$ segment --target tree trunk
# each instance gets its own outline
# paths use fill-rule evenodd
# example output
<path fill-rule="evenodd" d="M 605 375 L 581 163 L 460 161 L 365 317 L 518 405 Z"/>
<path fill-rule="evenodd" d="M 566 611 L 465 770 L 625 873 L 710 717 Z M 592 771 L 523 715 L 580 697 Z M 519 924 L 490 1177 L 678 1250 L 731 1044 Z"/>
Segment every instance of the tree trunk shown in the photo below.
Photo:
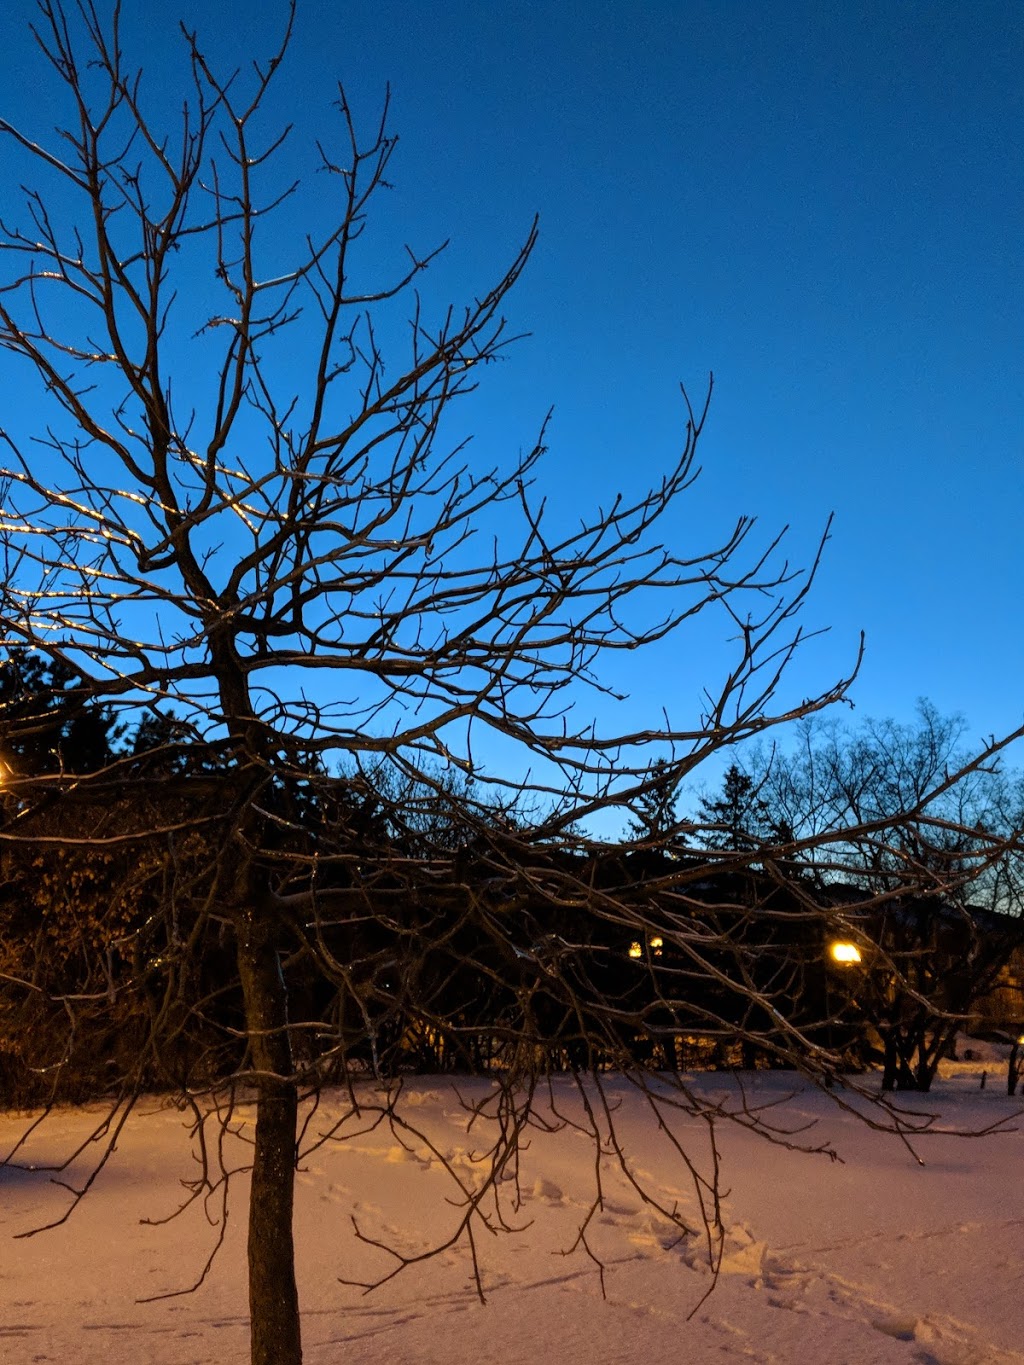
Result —
<path fill-rule="evenodd" d="M 912 1041 L 908 1041 L 906 1034 L 902 1034 L 898 1041 L 898 1067 L 897 1090 L 904 1092 L 914 1092 L 918 1090 L 917 1078 L 912 1063 L 915 1045 Z"/>
<path fill-rule="evenodd" d="M 883 1092 L 891 1092 L 895 1090 L 898 1072 L 898 1057 L 896 1040 L 890 1025 L 883 1031 L 884 1057 L 882 1088 Z"/>
<path fill-rule="evenodd" d="M 288 1031 L 287 998 L 276 945 L 266 920 L 248 917 L 238 926 L 238 967 L 243 989 L 253 1068 L 258 1072 L 255 1146 L 249 1210 L 248 1257 L 252 1365 L 302 1365 L 301 1334 L 294 1261 L 293 1218 L 297 1100 Z"/>
<path fill-rule="evenodd" d="M 914 1068 L 915 1085 L 920 1092 L 928 1092 L 937 1066 L 937 1055 L 934 1059 L 934 1067 L 928 1050 L 926 1035 L 922 1032 L 917 1041 L 916 1048 L 916 1062 Z M 933 1048 L 936 1041 L 933 1037 Z"/>

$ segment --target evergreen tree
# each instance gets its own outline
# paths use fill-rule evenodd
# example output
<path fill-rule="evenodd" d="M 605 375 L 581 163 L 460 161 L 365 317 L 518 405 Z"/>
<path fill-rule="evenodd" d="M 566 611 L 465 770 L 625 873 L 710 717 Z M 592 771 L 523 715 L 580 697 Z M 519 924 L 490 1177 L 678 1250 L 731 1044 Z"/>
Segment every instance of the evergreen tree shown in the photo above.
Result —
<path fill-rule="evenodd" d="M 3 762 L 21 776 L 61 772 L 81 774 L 96 771 L 110 762 L 125 731 L 116 724 L 111 710 L 91 698 L 70 666 L 34 652 L 9 653 L 0 665 L 0 746 Z"/>
<path fill-rule="evenodd" d="M 631 839 L 650 841 L 665 840 L 675 833 L 679 824 L 677 809 L 679 800 L 678 779 L 664 759 L 657 759 L 651 770 L 651 781 L 633 804 L 634 817 L 627 826 L 627 834 Z"/>
<path fill-rule="evenodd" d="M 733 763 L 726 771 L 721 796 L 716 799 L 704 797 L 699 804 L 699 822 L 704 827 L 703 841 L 707 847 L 736 852 L 755 850 L 765 842 L 777 840 L 785 835 L 773 819 L 770 807 L 760 794 L 760 784 Z"/>

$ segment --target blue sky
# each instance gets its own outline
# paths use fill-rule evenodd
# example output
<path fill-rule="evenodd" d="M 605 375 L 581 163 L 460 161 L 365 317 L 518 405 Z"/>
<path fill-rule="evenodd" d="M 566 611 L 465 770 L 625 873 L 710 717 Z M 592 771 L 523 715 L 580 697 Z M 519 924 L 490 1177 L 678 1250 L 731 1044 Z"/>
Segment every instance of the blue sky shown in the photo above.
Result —
<path fill-rule="evenodd" d="M 852 694 L 860 714 L 909 716 L 919 695 L 967 716 L 975 733 L 1012 729 L 1024 716 L 1021 525 L 1024 493 L 1024 9 L 1017 3 L 747 3 L 635 2 L 435 3 L 306 0 L 275 108 L 304 132 L 326 133 L 333 78 L 343 79 L 358 114 L 371 121 L 389 81 L 399 147 L 389 172 L 395 188 L 381 208 L 380 250 L 406 239 L 422 247 L 453 239 L 431 287 L 454 299 L 483 290 L 500 273 L 538 211 L 541 243 L 507 310 L 514 329 L 531 333 L 493 380 L 473 415 L 480 456 L 529 446 L 552 406 L 550 496 L 569 510 L 658 478 L 681 443 L 680 380 L 698 397 L 713 370 L 716 390 L 702 449 L 703 481 L 669 527 L 673 536 L 707 547 L 742 513 L 758 515 L 765 538 L 790 524 L 793 561 L 806 562 L 831 511 L 834 532 L 805 621 L 830 633 L 808 647 L 790 677 L 789 699 L 819 691 L 851 663 L 863 628 L 868 652 Z M 173 94 L 174 16 L 198 25 L 214 55 L 270 52 L 284 8 L 267 0 L 160 3 L 128 0 L 127 39 L 139 44 L 155 94 Z M 696 701 L 703 657 L 714 658 L 714 640 L 683 635 L 629 679 L 636 707 L 668 705 L 680 722 Z M 21 121 L 48 120 L 24 28 L 33 5 L 10 0 L 0 19 L 8 75 L 3 111 Z"/>

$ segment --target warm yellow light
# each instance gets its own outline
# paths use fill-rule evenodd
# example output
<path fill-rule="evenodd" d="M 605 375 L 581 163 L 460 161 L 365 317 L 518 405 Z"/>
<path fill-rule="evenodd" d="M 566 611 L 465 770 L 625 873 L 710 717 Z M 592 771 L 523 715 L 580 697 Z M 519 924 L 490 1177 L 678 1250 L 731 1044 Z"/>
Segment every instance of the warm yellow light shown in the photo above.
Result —
<path fill-rule="evenodd" d="M 862 962 L 862 954 L 856 945 L 847 941 L 835 941 L 829 945 L 829 954 L 835 962 L 841 964 L 856 964 Z"/>
<path fill-rule="evenodd" d="M 1023 1036 L 1018 1037 L 1017 1041 L 1018 1045 L 1024 1045 L 1024 1034 Z"/>
<path fill-rule="evenodd" d="M 641 943 L 634 941 L 630 944 L 629 951 L 629 957 L 633 959 L 639 959 L 643 954 L 643 949 Z"/>
<path fill-rule="evenodd" d="M 655 936 L 650 938 L 649 942 L 651 948 L 656 954 L 660 954 L 664 945 L 662 936 Z"/>

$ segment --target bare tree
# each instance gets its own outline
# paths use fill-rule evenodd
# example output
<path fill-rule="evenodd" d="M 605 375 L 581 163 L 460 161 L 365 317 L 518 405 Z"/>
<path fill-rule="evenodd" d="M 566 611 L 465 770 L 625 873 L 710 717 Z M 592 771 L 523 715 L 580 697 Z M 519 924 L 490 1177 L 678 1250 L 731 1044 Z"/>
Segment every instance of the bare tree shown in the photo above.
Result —
<path fill-rule="evenodd" d="M 869 720 L 855 728 L 813 718 L 802 721 L 795 746 L 748 756 L 747 781 L 758 786 L 765 808 L 804 845 L 804 874 L 826 895 L 842 892 L 857 906 L 870 943 L 869 962 L 845 975 L 860 1014 L 878 1029 L 885 1047 L 884 1088 L 928 1090 L 943 1057 L 979 1000 L 992 990 L 1011 955 L 1024 941 L 1021 852 L 1015 835 L 1024 823 L 1020 776 L 1006 771 L 995 754 L 982 764 L 972 763 L 964 742 L 966 726 L 961 716 L 942 717 L 931 703 L 920 701 L 916 724 Z"/>
<path fill-rule="evenodd" d="M 286 56 L 293 14 L 274 54 L 239 73 L 218 74 L 194 33 L 182 29 L 192 93 L 175 128 L 147 112 L 145 84 L 121 51 L 118 10 L 40 0 L 36 38 L 65 100 L 66 122 L 49 141 L 0 119 L 27 193 L 0 226 L 0 342 L 32 413 L 33 430 L 4 429 L 0 643 L 13 661 L 35 650 L 74 676 L 76 703 L 155 728 L 159 743 L 91 770 L 11 773 L 3 840 L 46 850 L 76 839 L 89 847 L 156 848 L 153 916 L 118 930 L 116 967 L 97 990 L 156 992 L 145 1047 L 155 1054 L 182 1030 L 182 1013 L 222 1010 L 228 1077 L 257 1094 L 248 1238 L 253 1362 L 295 1365 L 302 1357 L 291 1233 L 299 1096 L 330 1076 L 385 1075 L 416 1033 L 495 1076 L 498 1137 L 478 1183 L 465 1185 L 452 1239 L 473 1236 L 530 1120 L 534 1086 L 554 1060 L 576 1069 L 620 1066 L 643 1084 L 688 1030 L 746 1034 L 819 1075 L 836 1064 L 793 1010 L 795 968 L 782 943 L 821 936 L 821 910 L 806 897 L 781 904 L 769 854 L 761 906 L 701 891 L 710 871 L 751 863 L 750 849 L 665 858 L 653 836 L 624 855 L 586 831 L 610 808 L 643 819 L 646 802 L 718 750 L 841 698 L 849 678 L 792 708 L 775 702 L 784 669 L 803 639 L 797 616 L 815 573 L 793 574 L 742 516 L 722 544 L 676 551 L 659 540 L 659 525 L 691 484 L 706 407 L 686 408 L 683 452 L 652 491 L 620 496 L 568 527 L 540 491 L 544 435 L 509 465 L 479 467 L 452 426 L 453 412 L 514 339 L 501 312 L 536 243 L 535 224 L 499 280 L 462 307 L 429 308 L 419 287 L 437 252 L 409 252 L 390 279 L 364 278 L 357 244 L 396 147 L 384 118 L 365 141 L 339 89 L 339 147 L 317 145 L 315 204 L 289 175 L 301 158 L 289 129 L 266 130 L 268 95 Z M 602 733 L 586 704 L 605 695 L 608 658 L 668 638 L 700 611 L 721 612 L 737 653 L 694 723 Z M 119 812 L 61 836 L 41 819 L 42 802 Z M 233 960 L 227 984 L 215 988 L 194 963 L 228 944 Z M 122 1075 L 108 1153 L 145 1072 Z M 489 732 L 517 757 L 500 773 L 477 760 Z M 5 732 L 13 746 L 39 718 L 10 712 Z M 211 1163 L 193 1185 L 197 1198 L 226 1187 Z M 707 1112 L 680 1077 L 669 1103 Z M 713 1257 L 718 1195 L 702 1184 Z M 199 1087 L 183 1081 L 202 1133 Z M 402 1122 L 386 1094 L 378 1116 Z"/>

